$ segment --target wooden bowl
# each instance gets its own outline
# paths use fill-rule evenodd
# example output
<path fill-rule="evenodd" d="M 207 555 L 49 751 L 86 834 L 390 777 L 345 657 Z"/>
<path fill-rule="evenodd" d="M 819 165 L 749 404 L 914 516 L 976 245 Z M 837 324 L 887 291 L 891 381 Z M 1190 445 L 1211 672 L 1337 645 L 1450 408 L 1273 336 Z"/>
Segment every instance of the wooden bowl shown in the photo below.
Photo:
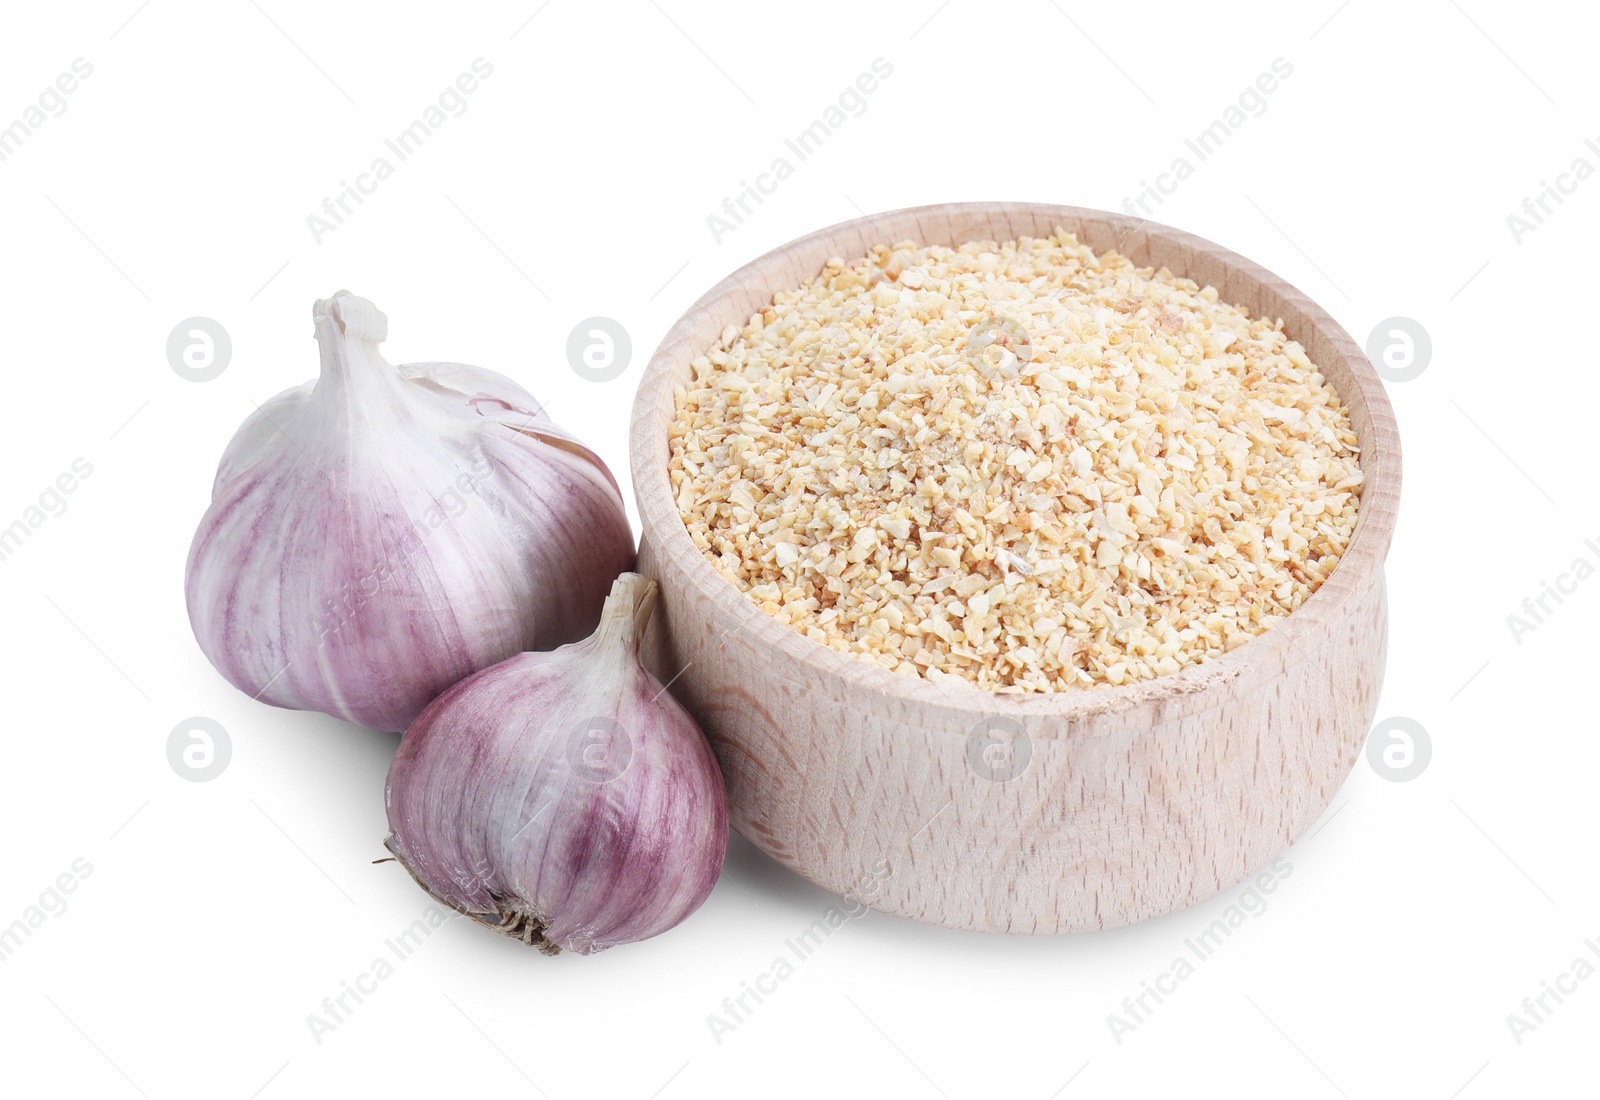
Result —
<path fill-rule="evenodd" d="M 1357 759 L 1374 714 L 1384 669 L 1387 621 L 1383 570 L 1399 503 L 1400 449 L 1390 402 L 1363 351 L 1323 309 L 1282 278 L 1220 246 L 1176 229 L 1090 209 L 1026 203 L 965 203 L 898 210 L 820 230 L 760 257 L 711 288 L 669 331 L 641 378 L 631 431 L 632 473 L 643 528 L 639 568 L 662 584 L 646 658 L 711 736 L 726 777 L 735 827 L 766 853 L 813 882 L 884 912 L 947 927 L 1005 933 L 1051 933 L 1101 928 L 1161 915 L 1213 896 L 1266 866 L 1321 814 Z M 743 325 L 779 291 L 796 288 L 832 257 L 857 258 L 877 244 L 911 240 L 927 246 L 1048 235 L 1059 226 L 1091 246 L 1216 287 L 1222 299 L 1283 323 L 1339 392 L 1360 438 L 1365 481 L 1354 539 L 1329 579 L 1298 610 L 1271 629 L 1223 656 L 1150 681 L 1054 693 L 1000 694 L 898 674 L 823 646 L 760 611 L 691 544 L 666 472 L 674 390 L 728 324 Z"/>

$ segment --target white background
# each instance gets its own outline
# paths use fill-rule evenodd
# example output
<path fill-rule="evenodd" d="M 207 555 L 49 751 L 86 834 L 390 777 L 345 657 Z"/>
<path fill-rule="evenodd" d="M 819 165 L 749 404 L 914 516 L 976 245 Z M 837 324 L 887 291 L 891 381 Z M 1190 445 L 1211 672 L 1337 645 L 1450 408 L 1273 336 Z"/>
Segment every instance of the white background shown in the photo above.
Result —
<path fill-rule="evenodd" d="M 910 1097 L 1219 1095 L 1479 1098 L 1592 1093 L 1600 979 L 1590 979 L 1518 1044 L 1506 1020 L 1600 938 L 1593 686 L 1600 579 L 1588 580 L 1519 645 L 1505 619 L 1596 544 L 1594 272 L 1600 178 L 1588 180 L 1520 244 L 1505 219 L 1599 138 L 1592 12 L 1560 4 L 1400 3 L 1090 5 L 1074 2 L 758 5 L 680 0 L 423 5 L 125 1 L 109 5 L 8 5 L 0 22 L 0 126 L 19 116 L 79 56 L 95 67 L 67 104 L 0 165 L 0 275 L 5 367 L 0 526 L 11 523 L 79 456 L 94 472 L 0 569 L 8 709 L 0 779 L 0 927 L 18 918 L 80 857 L 93 870 L 0 967 L 0 1088 L 11 1094 L 175 1097 L 401 1095 L 651 1096 L 874 1094 Z M 1280 56 L 1294 73 L 1156 214 L 1266 264 L 1319 299 L 1361 343 L 1384 317 L 1414 317 L 1432 334 L 1433 360 L 1417 380 L 1390 385 L 1406 448 L 1402 517 L 1391 557 L 1392 648 L 1379 717 L 1410 716 L 1431 733 L 1433 760 L 1417 780 L 1391 784 L 1361 761 L 1262 912 L 1119 1044 L 1106 1022 L 1236 895 L 1131 928 L 1051 939 L 985 938 L 870 914 L 845 926 L 719 1045 L 706 1020 L 835 900 L 734 839 L 725 879 L 702 910 L 667 937 L 589 958 L 546 958 L 459 921 L 436 932 L 337 1029 L 315 1042 L 306 1020 L 426 909 L 427 898 L 384 855 L 383 780 L 397 738 L 250 702 L 216 675 L 193 644 L 182 602 L 183 560 L 221 449 L 251 406 L 315 373 L 310 303 L 346 286 L 389 313 L 389 359 L 473 362 L 515 376 L 627 479 L 626 424 L 640 366 L 679 312 L 732 268 L 804 232 L 863 213 L 930 202 L 1010 198 L 1117 209 Z M 319 245 L 305 221 L 480 56 L 495 67 L 468 104 Z M 717 244 L 705 219 L 881 56 L 894 75 L 741 226 Z M 616 317 L 633 334 L 633 365 L 601 386 L 566 365 L 567 332 L 594 314 Z M 168 368 L 167 333 L 195 314 L 225 325 L 235 352 L 220 379 L 196 385 Z M 220 778 L 194 784 L 167 764 L 168 732 L 195 714 L 224 724 L 234 755 Z"/>

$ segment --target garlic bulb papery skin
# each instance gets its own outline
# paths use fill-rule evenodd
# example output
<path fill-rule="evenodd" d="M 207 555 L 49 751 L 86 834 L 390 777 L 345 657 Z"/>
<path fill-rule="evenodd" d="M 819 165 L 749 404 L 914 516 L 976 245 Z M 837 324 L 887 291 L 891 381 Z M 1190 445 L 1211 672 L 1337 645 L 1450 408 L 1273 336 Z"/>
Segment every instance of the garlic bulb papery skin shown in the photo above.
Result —
<path fill-rule="evenodd" d="M 638 662 L 639 637 L 654 601 L 655 581 L 629 572 L 616 580 L 594 636 L 551 652 L 524 653 L 476 674 L 435 701 L 405 734 L 387 777 L 388 848 L 430 894 L 490 927 L 554 955 L 563 948 L 583 955 L 656 935 L 675 926 L 703 903 L 715 884 L 726 852 L 729 810 L 721 774 L 711 747 L 694 720 Z"/>
<path fill-rule="evenodd" d="M 633 539 L 617 484 L 599 458 L 547 418 L 534 398 L 508 379 L 470 366 L 436 363 L 392 366 L 378 353 L 388 322 L 372 303 L 342 291 L 312 309 L 321 356 L 321 377 L 271 399 L 245 421 L 221 458 L 209 507 L 195 535 L 187 563 L 186 596 L 193 630 L 205 655 L 235 687 L 276 706 L 321 711 L 368 727 L 400 732 L 437 696 L 467 675 L 526 649 L 551 648 L 591 633 L 612 579 L 633 562 Z"/>

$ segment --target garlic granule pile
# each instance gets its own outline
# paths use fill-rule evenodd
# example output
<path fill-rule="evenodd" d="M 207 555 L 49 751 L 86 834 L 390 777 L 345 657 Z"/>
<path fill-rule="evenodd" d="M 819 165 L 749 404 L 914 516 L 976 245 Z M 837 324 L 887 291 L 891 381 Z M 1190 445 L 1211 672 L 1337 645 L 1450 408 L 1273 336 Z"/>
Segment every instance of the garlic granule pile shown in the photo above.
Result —
<path fill-rule="evenodd" d="M 1060 230 L 1051 238 L 947 247 L 879 246 L 862 260 L 830 260 L 822 274 L 776 300 L 694 362 L 691 384 L 677 388 L 669 470 L 680 513 L 696 546 L 763 610 L 831 648 L 934 681 L 951 674 L 993 691 L 1046 691 L 1155 678 L 1235 648 L 1293 611 L 1329 576 L 1354 531 L 1362 482 L 1356 435 L 1338 396 L 1283 327 L 1218 301 L 1216 289 L 1091 250 Z"/>

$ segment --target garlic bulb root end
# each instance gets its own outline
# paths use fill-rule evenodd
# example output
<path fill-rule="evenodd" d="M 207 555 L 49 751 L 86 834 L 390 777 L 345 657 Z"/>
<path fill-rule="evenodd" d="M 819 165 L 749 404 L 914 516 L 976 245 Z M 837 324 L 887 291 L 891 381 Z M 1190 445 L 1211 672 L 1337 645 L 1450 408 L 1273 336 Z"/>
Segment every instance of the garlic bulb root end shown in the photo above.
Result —
<path fill-rule="evenodd" d="M 545 937 L 546 923 L 530 908 L 520 903 L 500 901 L 502 919 L 498 925 L 490 925 L 489 919 L 483 919 L 482 923 L 529 946 L 536 946 L 544 955 L 553 956 L 560 954 L 562 948 Z"/>
<path fill-rule="evenodd" d="M 546 921 L 527 903 L 513 899 L 496 899 L 497 911 L 493 913 L 472 911 L 434 890 L 411 866 L 395 845 L 395 834 L 391 832 L 384 840 L 385 847 L 393 853 L 390 858 L 375 860 L 374 864 L 389 862 L 398 862 L 422 889 L 438 902 L 484 926 L 537 949 L 548 957 L 561 954 L 561 947 L 545 937 Z"/>

